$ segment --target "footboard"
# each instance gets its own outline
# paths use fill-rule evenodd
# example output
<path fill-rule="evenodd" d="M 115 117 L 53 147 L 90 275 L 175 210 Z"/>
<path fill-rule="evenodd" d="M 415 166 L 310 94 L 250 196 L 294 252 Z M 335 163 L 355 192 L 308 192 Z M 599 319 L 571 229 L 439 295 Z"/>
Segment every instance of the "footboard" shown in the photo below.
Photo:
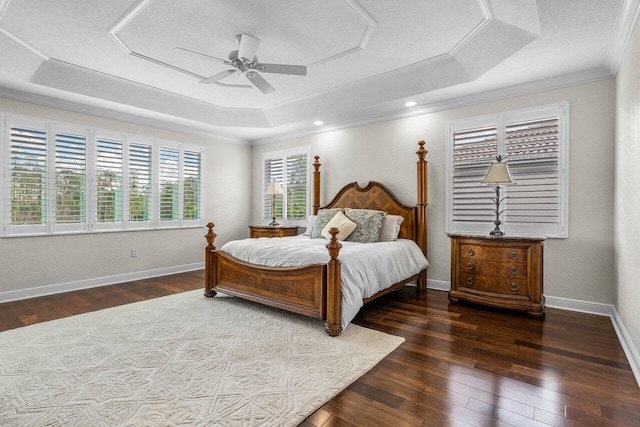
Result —
<path fill-rule="evenodd" d="M 217 291 L 310 317 L 326 320 L 325 331 L 332 336 L 338 335 L 342 332 L 341 319 L 341 264 L 337 257 L 342 246 L 337 240 L 338 229 L 333 227 L 330 231 L 332 237 L 327 246 L 330 258 L 328 264 L 314 264 L 298 267 L 268 267 L 251 264 L 240 260 L 224 252 L 217 250 L 213 244 L 216 236 L 213 230 L 214 224 L 210 222 L 207 226 L 209 230 L 205 236 L 208 242 L 205 253 L 205 296 L 214 297 Z"/>
<path fill-rule="evenodd" d="M 239 297 L 304 315 L 320 319 L 326 319 L 326 265 L 321 264 L 299 267 L 273 268 L 258 266 L 241 261 L 223 252 L 213 250 L 209 253 L 210 263 L 213 267 L 210 277 L 210 286 L 212 290 Z"/>

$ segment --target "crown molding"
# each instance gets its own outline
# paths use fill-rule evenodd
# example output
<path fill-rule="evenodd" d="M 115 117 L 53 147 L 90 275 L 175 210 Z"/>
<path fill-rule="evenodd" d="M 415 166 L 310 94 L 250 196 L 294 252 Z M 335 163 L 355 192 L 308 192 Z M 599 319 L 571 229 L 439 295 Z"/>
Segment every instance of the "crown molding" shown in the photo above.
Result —
<path fill-rule="evenodd" d="M 351 120 L 347 120 L 332 124 L 325 125 L 320 128 L 313 128 L 309 127 L 265 138 L 258 138 L 250 140 L 250 144 L 254 146 L 268 144 L 290 139 L 330 132 L 387 121 L 395 120 L 473 105 L 518 96 L 582 84 L 588 83 L 614 77 L 607 69 L 593 69 L 586 71 L 574 73 L 489 91 L 431 102 L 407 109 L 397 109 L 390 111 L 374 113 Z"/>
<path fill-rule="evenodd" d="M 613 75 L 617 75 L 625 50 L 640 15 L 640 0 L 623 0 L 620 8 L 612 37 L 609 46 L 605 62 L 607 67 L 612 71 Z"/>
<path fill-rule="evenodd" d="M 153 118 L 146 117 L 129 113 L 121 112 L 112 109 L 88 105 L 83 103 L 64 100 L 49 96 L 31 93 L 29 92 L 0 86 L 0 97 L 17 101 L 26 102 L 43 106 L 61 109 L 73 112 L 92 115 L 98 117 L 120 121 L 133 124 L 151 127 L 162 130 L 170 131 L 184 134 L 210 138 L 219 141 L 242 145 L 250 145 L 250 141 L 246 139 L 227 136 L 213 131 Z"/>

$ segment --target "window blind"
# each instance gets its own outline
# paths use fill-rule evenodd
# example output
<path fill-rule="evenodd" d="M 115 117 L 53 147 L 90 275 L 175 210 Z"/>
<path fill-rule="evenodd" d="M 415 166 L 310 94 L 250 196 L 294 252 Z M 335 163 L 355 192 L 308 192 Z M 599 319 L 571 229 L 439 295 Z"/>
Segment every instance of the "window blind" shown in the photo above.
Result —
<path fill-rule="evenodd" d="M 193 220 L 200 219 L 201 169 L 201 156 L 199 152 L 184 151 L 183 198 L 183 220 Z"/>
<path fill-rule="evenodd" d="M 86 136 L 67 133 L 56 133 L 55 138 L 55 220 L 57 224 L 74 224 L 85 223 L 86 217 Z"/>
<path fill-rule="evenodd" d="M 290 155 L 286 159 L 287 170 L 286 193 L 287 220 L 305 220 L 307 215 L 307 154 Z"/>
<path fill-rule="evenodd" d="M 129 184 L 128 188 L 129 198 L 129 213 L 128 220 L 132 222 L 145 222 L 150 220 L 152 179 L 152 149 L 150 145 L 135 143 L 129 143 Z"/>
<path fill-rule="evenodd" d="M 284 180 L 285 171 L 284 167 L 286 158 L 281 157 L 267 158 L 264 163 L 264 188 L 263 186 L 264 202 L 263 219 L 270 221 L 272 217 L 279 218 L 283 218 L 283 210 L 282 209 L 284 198 L 282 197 L 265 194 L 268 186 L 271 181 L 275 181 L 283 184 Z M 271 210 L 273 205 L 273 200 L 275 197 L 275 212 L 272 214 Z"/>
<path fill-rule="evenodd" d="M 118 140 L 98 138 L 97 143 L 96 195 L 96 211 L 98 223 L 118 223 L 123 221 L 123 172 L 124 168 L 123 159 L 123 142 Z"/>
<path fill-rule="evenodd" d="M 179 150 L 174 149 L 160 148 L 160 165 L 159 169 L 160 187 L 160 194 L 159 217 L 161 221 L 179 221 Z"/>
<path fill-rule="evenodd" d="M 508 223 L 514 224 L 519 223 L 557 223 L 559 208 L 559 171 L 558 156 L 559 152 L 558 131 L 558 117 L 544 117 L 536 120 L 509 123 L 505 124 L 505 137 L 507 160 L 513 178 L 516 184 L 507 187 L 506 217 Z"/>
<path fill-rule="evenodd" d="M 10 132 L 10 189 L 11 225 L 40 225 L 47 223 L 47 130 L 16 126 L 12 126 Z"/>
<path fill-rule="evenodd" d="M 457 131 L 453 133 L 453 174 L 452 178 L 453 206 L 453 221 L 462 223 L 469 222 L 492 222 L 494 218 L 493 204 L 489 198 L 495 195 L 494 188 L 479 183 L 486 173 L 490 163 L 495 160 L 497 151 L 497 126 L 479 128 Z"/>

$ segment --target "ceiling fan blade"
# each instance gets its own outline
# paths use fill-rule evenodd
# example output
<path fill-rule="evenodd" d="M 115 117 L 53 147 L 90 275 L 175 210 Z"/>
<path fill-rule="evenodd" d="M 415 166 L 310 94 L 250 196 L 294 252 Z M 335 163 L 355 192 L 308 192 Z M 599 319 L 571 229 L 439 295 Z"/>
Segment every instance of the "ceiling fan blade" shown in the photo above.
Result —
<path fill-rule="evenodd" d="M 178 47 L 174 47 L 173 51 L 179 53 L 184 54 L 202 59 L 203 58 L 216 61 L 218 62 L 225 63 L 226 59 L 219 58 L 214 56 L 208 55 L 198 52 L 183 48 Z"/>
<path fill-rule="evenodd" d="M 280 74 L 295 75 L 299 75 L 303 76 L 307 74 L 307 66 L 292 65 L 276 64 L 272 64 L 256 63 L 255 69 L 262 72 Z"/>
<path fill-rule="evenodd" d="M 261 76 L 257 72 L 253 71 L 248 71 L 245 75 L 262 93 L 267 94 L 273 92 L 275 89 Z"/>
<path fill-rule="evenodd" d="M 254 60 L 259 44 L 260 44 L 260 40 L 247 34 L 242 34 L 238 36 L 240 37 L 239 46 L 238 57 L 243 60 L 251 62 Z"/>
<path fill-rule="evenodd" d="M 230 75 L 231 74 L 235 73 L 235 70 L 226 70 L 224 71 L 216 74 L 210 77 L 200 80 L 200 83 L 207 84 L 216 83 L 220 80 Z"/>

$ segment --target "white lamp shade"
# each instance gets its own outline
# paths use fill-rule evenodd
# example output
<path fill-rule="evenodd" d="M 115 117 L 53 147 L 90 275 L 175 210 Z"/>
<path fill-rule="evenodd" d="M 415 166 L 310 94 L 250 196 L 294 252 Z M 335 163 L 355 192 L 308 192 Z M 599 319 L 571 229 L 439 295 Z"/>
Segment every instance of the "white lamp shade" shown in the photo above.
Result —
<path fill-rule="evenodd" d="M 282 186 L 279 182 L 275 181 L 271 181 L 268 185 L 265 194 L 268 195 L 284 195 Z"/>
<path fill-rule="evenodd" d="M 504 184 L 510 184 L 514 182 L 511 176 L 510 172 L 506 163 L 499 162 L 497 163 L 491 163 L 491 164 L 485 176 L 480 183 L 485 184 L 493 184 L 497 185 Z"/>

